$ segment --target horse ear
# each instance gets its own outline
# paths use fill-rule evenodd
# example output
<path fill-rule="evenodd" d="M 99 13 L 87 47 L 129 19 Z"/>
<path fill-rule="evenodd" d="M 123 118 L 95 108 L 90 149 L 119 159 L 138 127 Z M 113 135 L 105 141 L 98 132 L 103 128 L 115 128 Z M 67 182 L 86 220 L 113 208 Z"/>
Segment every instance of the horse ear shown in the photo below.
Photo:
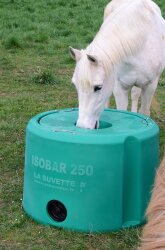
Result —
<path fill-rule="evenodd" d="M 69 47 L 69 51 L 71 56 L 74 60 L 79 61 L 81 58 L 81 51 L 73 48 L 71 47 Z"/>
<path fill-rule="evenodd" d="M 97 58 L 91 55 L 87 54 L 87 57 L 89 61 L 95 64 L 99 63 L 98 62 Z"/>

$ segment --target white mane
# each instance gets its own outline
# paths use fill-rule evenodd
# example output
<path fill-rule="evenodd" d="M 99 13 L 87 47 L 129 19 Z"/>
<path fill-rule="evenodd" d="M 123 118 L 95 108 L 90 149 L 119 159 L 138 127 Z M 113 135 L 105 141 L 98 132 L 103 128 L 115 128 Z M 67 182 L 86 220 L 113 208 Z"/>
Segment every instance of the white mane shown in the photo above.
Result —
<path fill-rule="evenodd" d="M 108 75 L 113 70 L 115 65 L 119 63 L 125 58 L 129 56 L 133 55 L 142 47 L 146 40 L 147 35 L 152 27 L 152 23 L 154 23 L 154 16 L 159 15 L 158 8 L 152 1 L 148 0 L 113 0 L 112 3 L 118 3 L 114 9 L 109 14 L 105 19 L 99 31 L 92 42 L 83 53 L 83 54 L 87 53 L 95 56 L 99 58 L 102 62 L 106 72 Z M 83 56 L 84 58 L 81 63 L 82 65 L 83 71 L 81 76 L 83 80 L 83 85 L 90 85 L 90 66 L 86 56 Z"/>

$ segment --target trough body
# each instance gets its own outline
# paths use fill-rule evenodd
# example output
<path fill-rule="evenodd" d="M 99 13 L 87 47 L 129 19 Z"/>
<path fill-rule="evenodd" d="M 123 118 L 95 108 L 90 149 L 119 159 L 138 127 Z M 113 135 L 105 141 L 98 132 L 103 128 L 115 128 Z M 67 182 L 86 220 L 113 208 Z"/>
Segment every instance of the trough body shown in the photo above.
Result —
<path fill-rule="evenodd" d="M 142 224 L 145 220 L 144 216 L 146 207 L 149 200 L 156 169 L 159 164 L 159 129 L 155 122 L 149 118 L 138 114 L 121 111 L 106 109 L 103 113 L 100 120 L 100 128 L 96 130 L 79 129 L 75 125 L 78 115 L 78 109 L 65 109 L 67 110 L 45 112 L 34 117 L 30 120 L 27 127 L 26 136 L 25 170 L 24 179 L 23 207 L 27 214 L 36 220 L 44 224 L 87 232 L 100 232 L 116 230 L 126 227 Z"/>

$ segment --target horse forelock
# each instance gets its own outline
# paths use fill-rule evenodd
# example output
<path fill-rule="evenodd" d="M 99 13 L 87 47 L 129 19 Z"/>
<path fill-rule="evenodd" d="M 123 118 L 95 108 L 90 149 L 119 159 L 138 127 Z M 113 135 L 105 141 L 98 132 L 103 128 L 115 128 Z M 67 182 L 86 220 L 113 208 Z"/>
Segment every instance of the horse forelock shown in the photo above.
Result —
<path fill-rule="evenodd" d="M 92 85 L 91 66 L 91 65 L 87 57 L 87 55 L 86 50 L 82 50 L 81 53 L 81 58 L 79 62 L 78 61 L 79 66 L 79 70 L 77 75 L 78 79 L 77 79 L 79 84 L 80 84 L 83 89 L 86 90 Z"/>

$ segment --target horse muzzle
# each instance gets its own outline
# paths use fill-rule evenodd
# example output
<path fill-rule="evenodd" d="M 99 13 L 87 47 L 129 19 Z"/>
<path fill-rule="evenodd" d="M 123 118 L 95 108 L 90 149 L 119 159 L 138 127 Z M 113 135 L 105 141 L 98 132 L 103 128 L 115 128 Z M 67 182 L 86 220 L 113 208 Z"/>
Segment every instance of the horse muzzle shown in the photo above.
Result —
<path fill-rule="evenodd" d="M 99 127 L 99 121 L 97 120 L 81 119 L 78 119 L 76 126 L 80 128 L 89 129 L 98 129 Z"/>

